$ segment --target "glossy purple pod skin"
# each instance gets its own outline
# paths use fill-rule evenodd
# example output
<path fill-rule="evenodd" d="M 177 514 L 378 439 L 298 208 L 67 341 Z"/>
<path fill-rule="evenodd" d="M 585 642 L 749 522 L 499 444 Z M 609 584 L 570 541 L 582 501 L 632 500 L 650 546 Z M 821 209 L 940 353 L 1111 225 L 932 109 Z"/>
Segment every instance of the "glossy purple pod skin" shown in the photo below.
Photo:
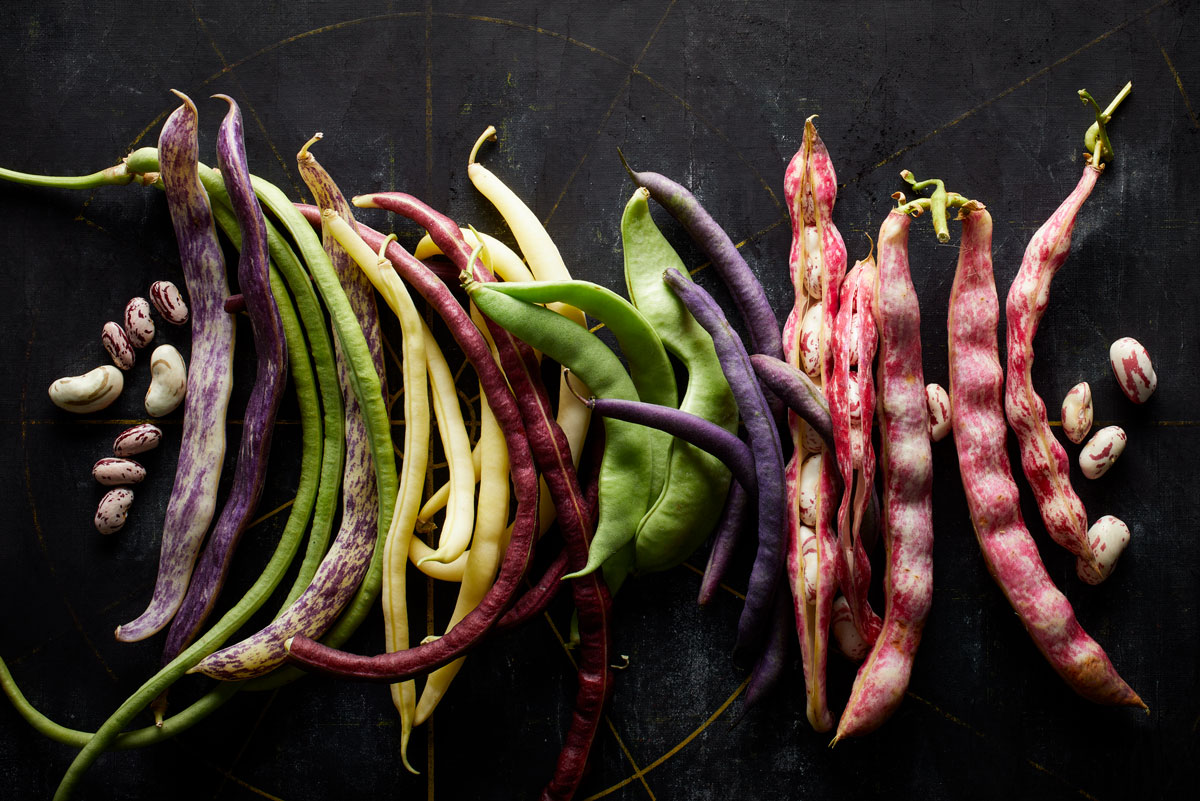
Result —
<path fill-rule="evenodd" d="M 217 488 L 225 451 L 226 414 L 233 378 L 234 319 L 223 310 L 224 299 L 229 295 L 224 258 L 215 230 L 210 204 L 198 178 L 197 112 L 191 100 L 178 93 L 184 103 L 166 120 L 159 139 L 161 178 L 180 249 L 181 265 L 192 306 L 189 387 L 185 400 L 179 461 L 164 523 L 158 575 L 150 604 L 138 618 L 117 628 L 116 639 L 130 643 L 150 637 L 169 623 L 184 599 L 201 543 L 215 512 Z"/>
<path fill-rule="evenodd" d="M 236 546 L 257 508 L 264 485 L 276 416 L 287 382 L 287 353 L 280 314 L 270 288 L 266 225 L 263 213 L 251 186 L 245 150 L 241 110 L 233 99 L 224 95 L 215 96 L 229 102 L 229 110 L 220 127 L 217 142 L 218 163 L 237 218 L 242 239 L 238 269 L 238 279 L 254 338 L 257 365 L 254 384 L 245 410 L 237 464 L 228 497 L 199 560 L 185 599 L 171 626 L 162 658 L 166 665 L 192 641 L 207 618 L 223 586 Z"/>

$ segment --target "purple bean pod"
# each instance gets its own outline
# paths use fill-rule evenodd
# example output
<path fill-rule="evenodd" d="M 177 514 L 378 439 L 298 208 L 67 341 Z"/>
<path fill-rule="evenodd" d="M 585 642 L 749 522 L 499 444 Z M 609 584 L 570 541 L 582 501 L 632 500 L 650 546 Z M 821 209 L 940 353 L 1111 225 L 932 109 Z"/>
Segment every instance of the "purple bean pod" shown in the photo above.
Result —
<path fill-rule="evenodd" d="M 724 508 L 715 529 L 708 562 L 704 572 L 698 597 L 698 603 L 703 606 L 711 601 L 724 577 L 743 530 L 749 496 L 740 483 L 734 482 L 730 487 Z"/>
<path fill-rule="evenodd" d="M 223 254 L 217 238 L 209 202 L 198 178 L 197 110 L 189 98 L 176 92 L 184 102 L 165 122 L 159 141 L 161 177 L 180 249 L 181 265 L 192 306 L 189 390 L 185 398 L 180 452 L 175 479 L 164 521 L 158 576 L 149 607 L 136 619 L 117 628 L 116 639 L 128 642 L 146 639 L 168 624 L 183 601 L 199 549 L 215 511 L 217 488 L 225 451 L 225 420 L 232 379 L 234 320 L 222 307 L 229 293 Z"/>
<path fill-rule="evenodd" d="M 760 644 L 768 624 L 775 595 L 783 573 L 784 562 L 783 546 L 785 511 L 783 458 L 779 432 L 744 345 L 732 329 L 720 308 L 708 293 L 673 267 L 664 273 L 664 279 L 704 329 L 709 333 L 742 417 L 759 476 L 758 507 L 759 544 L 747 591 L 745 606 L 740 618 L 735 652 L 746 653 Z"/>
<path fill-rule="evenodd" d="M 585 402 L 597 415 L 658 429 L 689 443 L 721 460 L 744 489 L 751 494 L 757 493 L 757 475 L 751 450 L 736 435 L 702 417 L 677 409 L 644 402 L 605 398 L 589 398 Z"/>
<path fill-rule="evenodd" d="M 257 362 L 255 382 L 246 406 L 237 465 L 227 500 L 199 560 L 184 602 L 172 622 L 164 649 L 163 664 L 168 663 L 191 642 L 207 618 L 223 586 L 234 551 L 259 502 L 265 478 L 276 416 L 286 384 L 286 351 L 281 318 L 270 287 L 268 272 L 269 260 L 264 216 L 250 183 L 240 108 L 232 98 L 217 94 L 231 106 L 219 129 L 217 144 L 218 163 L 239 224 L 242 240 L 238 269 L 238 279 L 253 332 Z"/>
<path fill-rule="evenodd" d="M 778 592 L 770 620 L 770 629 L 766 645 L 752 669 L 739 719 L 754 707 L 774 689 L 784 673 L 794 620 L 791 603 L 787 593 Z"/>
<path fill-rule="evenodd" d="M 834 447 L 834 433 L 828 403 L 822 390 L 804 373 L 783 360 L 761 354 L 754 354 L 749 359 L 759 379 L 771 393 L 780 398 L 786 406 L 806 421 L 830 447 Z"/>
<path fill-rule="evenodd" d="M 687 188 L 658 173 L 633 171 L 626 162 L 625 167 L 636 184 L 648 190 L 651 196 L 681 223 L 709 259 L 730 292 L 747 327 L 752 349 L 756 352 L 782 359 L 783 355 L 780 326 L 762 286 L 730 238 Z"/>

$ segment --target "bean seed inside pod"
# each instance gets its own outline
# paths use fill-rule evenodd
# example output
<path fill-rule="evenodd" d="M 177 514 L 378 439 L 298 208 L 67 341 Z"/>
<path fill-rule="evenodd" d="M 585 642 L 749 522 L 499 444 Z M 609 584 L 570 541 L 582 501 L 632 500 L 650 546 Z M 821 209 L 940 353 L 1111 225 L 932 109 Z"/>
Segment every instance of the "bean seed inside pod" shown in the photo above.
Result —
<path fill-rule="evenodd" d="M 854 624 L 849 604 L 844 596 L 839 595 L 832 605 L 832 633 L 840 651 L 848 658 L 856 662 L 862 662 L 870 648 L 862 638 Z"/>
<path fill-rule="evenodd" d="M 800 368 L 811 377 L 815 377 L 819 374 L 820 364 L 820 336 L 823 320 L 823 307 L 821 303 L 816 303 L 807 310 L 802 321 L 799 341 L 800 361 Z"/>
<path fill-rule="evenodd" d="M 102 329 L 101 340 L 104 347 L 112 358 L 115 365 L 122 370 L 129 370 L 135 365 L 135 352 L 131 343 L 122 326 L 115 322 L 110 321 L 105 323 Z"/>
<path fill-rule="evenodd" d="M 176 325 L 184 325 L 188 320 L 189 315 L 188 308 L 175 284 L 169 281 L 155 281 L 150 288 L 150 299 L 154 306 L 167 322 Z"/>
<path fill-rule="evenodd" d="M 822 458 L 821 454 L 815 454 L 805 459 L 801 466 L 798 481 L 798 507 L 800 520 L 807 526 L 815 526 L 817 521 L 817 506 Z"/>
<path fill-rule="evenodd" d="M 1076 444 L 1082 443 L 1093 425 L 1093 407 L 1090 386 L 1087 382 L 1080 382 L 1069 391 L 1063 402 L 1061 410 L 1061 418 L 1064 433 L 1070 441 Z"/>
<path fill-rule="evenodd" d="M 822 297 L 822 281 L 823 277 L 821 240 L 818 228 L 814 225 L 804 227 L 803 233 L 806 253 L 805 264 L 805 286 L 809 296 L 819 301 Z"/>
<path fill-rule="evenodd" d="M 1083 581 L 1093 584 L 1098 584 L 1110 575 L 1117 560 L 1130 540 L 1130 531 L 1124 522 L 1112 515 L 1105 515 L 1097 520 L 1088 531 L 1088 542 L 1096 556 L 1100 573 L 1094 573 L 1082 562 L 1077 563 L 1077 573 Z"/>
<path fill-rule="evenodd" d="M 1124 337 L 1114 342 L 1110 347 L 1110 364 L 1115 377 L 1122 391 L 1133 403 L 1140 404 L 1145 403 L 1155 391 L 1157 383 L 1157 377 L 1146 348 L 1136 340 L 1130 337 Z"/>
<path fill-rule="evenodd" d="M 140 483 L 146 476 L 146 469 L 136 461 L 122 458 L 102 458 L 93 465 L 92 474 L 98 483 L 107 486 L 122 486 Z"/>
<path fill-rule="evenodd" d="M 114 455 L 118 457 L 128 457 L 154 449 L 159 445 L 162 437 L 162 430 L 152 424 L 146 423 L 134 426 L 123 431 L 114 441 L 113 450 Z"/>
<path fill-rule="evenodd" d="M 122 487 L 111 490 L 104 495 L 99 504 L 94 519 L 94 524 L 99 533 L 107 535 L 112 534 L 120 530 L 126 522 L 128 510 L 134 498 L 133 492 L 126 488 Z"/>
<path fill-rule="evenodd" d="M 1109 426 L 1098 431 L 1083 448 L 1079 457 L 1079 464 L 1085 476 L 1090 479 L 1096 479 L 1104 475 L 1120 456 L 1125 448 L 1127 437 L 1126 433 L 1119 426 Z"/>
<path fill-rule="evenodd" d="M 125 308 L 124 319 L 124 327 L 130 341 L 135 348 L 142 348 L 147 346 L 153 339 L 155 331 L 154 323 L 151 317 L 151 310 L 149 302 L 143 297 L 135 297 L 129 301 Z"/>
<path fill-rule="evenodd" d="M 818 572 L 818 557 L 817 550 L 818 546 L 815 530 L 803 524 L 800 529 L 802 582 L 805 595 L 810 603 L 816 600 Z"/>
<path fill-rule="evenodd" d="M 926 386 L 927 403 L 929 414 L 929 429 L 931 439 L 936 442 L 945 438 L 951 431 L 950 399 L 945 389 L 936 383 L 931 383 Z"/>

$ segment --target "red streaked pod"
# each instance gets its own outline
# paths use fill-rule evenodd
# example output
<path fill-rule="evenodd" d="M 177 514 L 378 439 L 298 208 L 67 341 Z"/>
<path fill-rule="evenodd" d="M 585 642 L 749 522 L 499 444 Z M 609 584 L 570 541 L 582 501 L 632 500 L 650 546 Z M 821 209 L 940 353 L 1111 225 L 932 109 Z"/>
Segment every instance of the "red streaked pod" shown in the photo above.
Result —
<path fill-rule="evenodd" d="M 868 551 L 873 547 L 879 524 L 879 502 L 875 494 L 874 483 L 876 460 L 872 437 L 876 406 L 875 382 L 872 370 L 878 345 L 878 335 L 874 317 L 874 299 L 877 270 L 873 255 L 861 264 L 858 276 L 859 284 L 851 330 L 851 340 L 858 353 L 858 366 L 857 379 L 860 405 L 855 442 L 861 443 L 861 462 L 855 461 L 861 475 L 855 487 L 853 503 L 852 540 Z M 858 330 L 852 325 L 855 320 L 859 321 Z M 864 528 L 869 514 L 871 523 Z"/>
<path fill-rule="evenodd" d="M 874 643 L 882 623 L 867 601 L 871 570 L 866 551 L 853 529 L 851 507 L 856 488 L 863 480 L 860 473 L 862 450 L 865 444 L 862 427 L 861 391 L 856 378 L 852 385 L 849 354 L 858 351 L 858 344 L 850 339 L 850 321 L 856 309 L 861 290 L 860 278 L 864 265 L 873 264 L 868 260 L 856 264 L 847 275 L 840 289 L 839 310 L 835 321 L 832 338 L 834 368 L 827 394 L 834 426 L 836 460 L 844 488 L 837 514 L 837 539 L 841 557 L 839 561 L 839 582 L 860 636 L 869 645 Z M 859 450 L 859 464 L 855 465 L 854 454 L 856 442 Z M 854 404 L 859 407 L 855 416 Z"/>
<path fill-rule="evenodd" d="M 1053 584 L 1021 515 L 1018 490 L 1005 447 L 1006 432 L 1001 404 L 1003 378 L 996 335 L 999 312 L 991 258 L 991 218 L 983 208 L 968 211 L 965 217 L 959 261 L 952 290 L 948 317 L 950 393 L 953 431 L 963 485 L 976 536 L 989 570 L 1040 651 L 1058 674 L 1081 696 L 1101 704 L 1144 706 L 1140 698 L 1119 676 L 1102 648 L 1080 627 L 1069 601 Z"/>
<path fill-rule="evenodd" d="M 921 353 L 919 307 L 908 264 L 907 242 L 911 218 L 902 210 L 892 210 L 880 229 L 878 244 L 879 253 L 874 312 L 879 333 L 878 400 L 884 490 L 883 530 L 887 556 L 885 579 L 885 610 L 882 628 L 871 651 L 858 673 L 834 741 L 872 731 L 894 712 L 904 695 L 932 598 L 932 460 Z"/>

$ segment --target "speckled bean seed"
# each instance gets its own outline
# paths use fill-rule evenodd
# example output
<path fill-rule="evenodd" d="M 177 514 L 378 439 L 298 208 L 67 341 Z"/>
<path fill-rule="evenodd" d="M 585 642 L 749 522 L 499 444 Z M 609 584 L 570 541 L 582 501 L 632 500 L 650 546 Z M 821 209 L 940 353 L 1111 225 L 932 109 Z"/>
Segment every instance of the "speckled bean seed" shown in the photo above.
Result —
<path fill-rule="evenodd" d="M 818 577 L 819 575 L 818 546 L 815 530 L 803 524 L 800 529 L 801 551 L 803 570 L 803 585 L 805 596 L 810 604 L 816 601 Z"/>
<path fill-rule="evenodd" d="M 174 325 L 183 325 L 187 323 L 189 316 L 188 308 L 175 284 L 169 281 L 155 281 L 150 288 L 150 301 L 166 321 Z"/>
<path fill-rule="evenodd" d="M 123 389 L 123 373 L 112 365 L 104 365 L 82 375 L 61 378 L 53 382 L 48 389 L 49 396 L 54 404 L 67 411 L 78 413 L 87 413 L 105 408 L 113 402 Z"/>
<path fill-rule="evenodd" d="M 1075 444 L 1081 444 L 1091 429 L 1093 421 L 1093 406 L 1090 385 L 1086 382 L 1080 382 L 1069 391 L 1063 402 L 1061 412 L 1061 418 L 1063 430 L 1068 439 Z"/>
<path fill-rule="evenodd" d="M 1111 573 L 1117 560 L 1130 540 L 1130 531 L 1124 522 L 1112 515 L 1105 515 L 1097 520 L 1088 531 L 1089 544 L 1096 555 L 1099 568 L 1099 575 L 1090 572 L 1082 562 L 1077 564 L 1077 572 L 1080 578 L 1089 583 L 1096 584 L 1108 577 Z"/>
<path fill-rule="evenodd" d="M 799 479 L 798 502 L 800 519 L 805 526 L 815 526 L 817 519 L 817 506 L 821 469 L 821 454 L 814 454 L 806 459 L 802 464 Z"/>
<path fill-rule="evenodd" d="M 104 495 L 99 504 L 94 519 L 94 524 L 98 532 L 106 535 L 112 534 L 120 530 L 126 522 L 128 510 L 134 498 L 133 492 L 126 488 L 122 487 L 111 490 Z"/>
<path fill-rule="evenodd" d="M 128 457 L 154 449 L 159 445 L 162 437 L 162 430 L 152 424 L 147 423 L 134 426 L 123 431 L 114 441 L 113 450 L 114 455 L 118 457 Z"/>
<path fill-rule="evenodd" d="M 926 395 L 929 414 L 929 429 L 931 439 L 935 442 L 942 440 L 950 433 L 952 424 L 951 418 L 950 399 L 945 389 L 936 383 L 931 383 L 926 386 Z"/>
<path fill-rule="evenodd" d="M 1096 479 L 1104 475 L 1123 452 L 1127 438 L 1126 433 L 1119 426 L 1109 426 L 1098 431 L 1083 448 L 1079 457 L 1079 464 L 1085 476 L 1090 479 Z"/>
<path fill-rule="evenodd" d="M 819 453 L 825 445 L 825 441 L 817 431 L 811 426 L 805 424 L 801 442 L 803 452 L 807 454 Z"/>
<path fill-rule="evenodd" d="M 1156 390 L 1157 378 L 1146 348 L 1136 340 L 1130 337 L 1123 337 L 1114 342 L 1110 347 L 1110 364 L 1116 379 L 1123 393 L 1135 404 L 1145 403 Z"/>
<path fill-rule="evenodd" d="M 124 329 L 132 345 L 136 348 L 146 347 L 153 339 L 155 331 L 154 323 L 150 315 L 150 305 L 146 299 L 141 297 L 135 297 L 129 301 L 125 308 L 124 319 Z"/>
<path fill-rule="evenodd" d="M 122 486 L 140 483 L 146 476 L 146 469 L 136 461 L 120 458 L 102 458 L 96 462 L 92 469 L 92 475 L 98 483 L 107 486 Z"/>
<path fill-rule="evenodd" d="M 821 353 L 820 333 L 823 323 L 823 303 L 814 303 L 803 316 L 799 341 L 800 359 L 800 368 L 807 374 L 815 379 L 820 377 Z"/>
<path fill-rule="evenodd" d="M 822 299 L 822 250 L 820 234 L 816 225 L 807 225 L 804 229 L 805 250 L 806 254 L 805 269 L 805 288 L 810 297 L 816 300 Z"/>
<path fill-rule="evenodd" d="M 835 641 L 843 655 L 855 662 L 861 662 L 869 651 L 869 647 L 860 634 L 854 624 L 852 614 L 849 603 L 845 597 L 840 595 L 833 603 L 832 610 L 832 631 Z"/>
<path fill-rule="evenodd" d="M 145 397 L 145 406 L 147 413 L 154 417 L 160 417 L 173 411 L 182 401 L 186 392 L 186 368 L 183 358 L 177 349 L 170 345 L 160 345 L 151 355 L 151 372 L 152 378 L 150 386 Z"/>
<path fill-rule="evenodd" d="M 101 340 L 105 349 L 112 358 L 115 365 L 122 370 L 130 370 L 135 364 L 135 352 L 131 343 L 122 326 L 115 322 L 110 321 L 105 323 L 102 329 Z"/>

